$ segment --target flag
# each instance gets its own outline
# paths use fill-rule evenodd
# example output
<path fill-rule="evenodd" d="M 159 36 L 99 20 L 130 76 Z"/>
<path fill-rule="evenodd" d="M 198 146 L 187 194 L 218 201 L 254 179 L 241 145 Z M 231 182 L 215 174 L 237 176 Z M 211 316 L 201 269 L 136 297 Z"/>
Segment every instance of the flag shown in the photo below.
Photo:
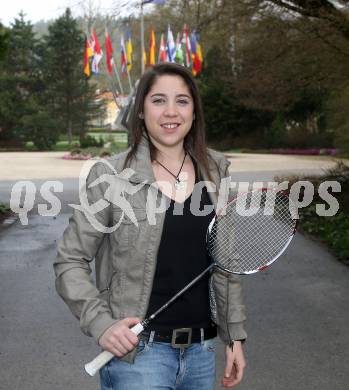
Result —
<path fill-rule="evenodd" d="M 149 65 L 155 65 L 155 49 L 156 51 L 155 42 L 155 33 L 153 29 L 152 28 L 150 35 L 149 55 Z"/>
<path fill-rule="evenodd" d="M 159 58 L 158 62 L 166 62 L 167 60 L 167 52 L 165 42 L 165 38 L 163 33 L 161 34 L 160 43 Z"/>
<path fill-rule="evenodd" d="M 125 46 L 124 37 L 125 36 L 121 35 L 121 66 L 122 74 L 124 74 L 124 76 L 127 72 L 127 62 Z"/>
<path fill-rule="evenodd" d="M 202 67 L 203 59 L 201 47 L 198 36 L 197 34 L 196 50 L 198 57 L 198 58 L 200 62 L 200 73 L 202 69 Z"/>
<path fill-rule="evenodd" d="M 184 65 L 184 61 L 183 50 L 181 40 L 180 32 L 178 32 L 177 35 L 176 44 L 175 61 L 180 64 L 183 65 Z"/>
<path fill-rule="evenodd" d="M 106 27 L 105 32 L 105 41 L 106 55 L 107 69 L 110 74 L 112 73 L 113 67 L 113 50 L 109 34 Z"/>
<path fill-rule="evenodd" d="M 189 35 L 189 29 L 187 25 L 184 25 L 184 30 L 182 40 L 182 44 L 184 48 L 185 56 L 185 65 L 186 67 L 190 67 L 192 66 L 191 55 L 191 47 Z"/>
<path fill-rule="evenodd" d="M 144 47 L 143 54 L 143 60 L 145 67 L 147 64 L 147 55 L 146 50 Z"/>
<path fill-rule="evenodd" d="M 85 73 L 86 77 L 90 77 L 91 73 L 91 59 L 93 56 L 93 49 L 90 41 L 88 37 L 86 35 L 85 57 L 84 55 L 84 75 Z"/>
<path fill-rule="evenodd" d="M 133 56 L 133 50 L 131 38 L 131 34 L 129 31 L 127 35 L 126 50 L 127 67 L 127 71 L 130 72 L 132 68 Z"/>
<path fill-rule="evenodd" d="M 168 61 L 171 62 L 176 62 L 174 61 L 175 57 L 175 53 L 176 49 L 175 48 L 175 44 L 172 32 L 170 26 L 171 25 L 168 25 L 167 42 L 167 53 Z"/>
<path fill-rule="evenodd" d="M 194 76 L 196 76 L 201 72 L 202 68 L 202 58 L 201 47 L 198 41 L 198 35 L 195 31 L 191 34 L 191 38 L 192 58 L 193 65 L 192 68 L 192 72 Z"/>
<path fill-rule="evenodd" d="M 99 62 L 101 61 L 103 54 L 99 43 L 98 38 L 95 31 L 94 30 L 92 34 L 93 46 L 93 57 L 91 65 L 91 69 L 93 73 L 98 74 L 99 72 Z"/>

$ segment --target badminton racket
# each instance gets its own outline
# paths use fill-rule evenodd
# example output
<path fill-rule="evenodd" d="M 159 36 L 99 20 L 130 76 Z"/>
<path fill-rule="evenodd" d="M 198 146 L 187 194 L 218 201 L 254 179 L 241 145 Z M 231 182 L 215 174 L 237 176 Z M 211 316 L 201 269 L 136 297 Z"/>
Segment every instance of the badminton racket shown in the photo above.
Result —
<path fill-rule="evenodd" d="M 286 192 L 280 191 L 275 188 L 263 188 L 244 193 L 240 193 L 223 207 L 210 222 L 206 236 L 206 244 L 212 263 L 201 273 L 148 318 L 131 328 L 131 331 L 138 335 L 147 327 L 152 320 L 215 266 L 228 273 L 244 275 L 256 273 L 267 268 L 282 255 L 290 243 L 296 231 L 298 219 L 297 208 Z M 93 360 L 85 365 L 86 372 L 92 376 L 96 374 L 100 368 L 112 359 L 115 355 L 107 351 L 103 351 Z"/>

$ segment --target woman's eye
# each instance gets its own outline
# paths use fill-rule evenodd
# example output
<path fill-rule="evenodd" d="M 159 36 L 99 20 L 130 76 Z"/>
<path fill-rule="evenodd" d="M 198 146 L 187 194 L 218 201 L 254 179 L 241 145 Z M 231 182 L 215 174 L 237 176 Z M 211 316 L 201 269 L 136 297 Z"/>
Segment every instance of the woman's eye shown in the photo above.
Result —
<path fill-rule="evenodd" d="M 160 104 L 164 103 L 165 100 L 161 98 L 157 98 L 159 99 L 154 99 L 152 102 L 155 104 Z"/>
<path fill-rule="evenodd" d="M 178 104 L 182 105 L 186 105 L 190 103 L 189 102 L 188 100 L 178 100 Z"/>

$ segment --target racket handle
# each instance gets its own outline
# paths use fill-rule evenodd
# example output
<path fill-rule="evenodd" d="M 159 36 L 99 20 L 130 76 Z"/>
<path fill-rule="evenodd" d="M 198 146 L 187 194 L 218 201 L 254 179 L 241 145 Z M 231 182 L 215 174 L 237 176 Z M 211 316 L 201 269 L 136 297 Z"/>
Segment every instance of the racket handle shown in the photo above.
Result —
<path fill-rule="evenodd" d="M 94 376 L 101 368 L 111 360 L 114 356 L 115 355 L 108 351 L 103 351 L 89 363 L 85 364 L 85 370 L 90 376 Z"/>
<path fill-rule="evenodd" d="M 90 376 L 94 376 L 98 371 L 114 357 L 114 356 L 115 355 L 108 351 L 103 351 L 95 358 L 90 362 L 86 364 L 85 365 L 85 370 Z M 139 335 L 144 329 L 142 323 L 138 323 L 130 329 L 134 334 Z"/>
<path fill-rule="evenodd" d="M 130 329 L 135 335 L 139 335 L 144 329 L 144 327 L 141 322 L 137 324 Z"/>

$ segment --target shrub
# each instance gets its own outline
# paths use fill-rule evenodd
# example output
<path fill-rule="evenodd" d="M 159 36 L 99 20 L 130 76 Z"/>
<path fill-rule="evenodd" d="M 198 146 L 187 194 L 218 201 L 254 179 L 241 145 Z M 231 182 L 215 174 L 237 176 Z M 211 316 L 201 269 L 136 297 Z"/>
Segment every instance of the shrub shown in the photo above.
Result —
<path fill-rule="evenodd" d="M 300 227 L 307 233 L 320 239 L 330 246 L 338 258 L 345 263 L 349 265 L 349 164 L 344 162 L 338 162 L 336 166 L 332 169 L 326 170 L 324 175 L 319 177 L 296 177 L 276 178 L 277 182 L 288 181 L 290 186 L 295 182 L 299 180 L 310 180 L 316 189 L 323 181 L 338 181 L 341 185 L 341 192 L 334 194 L 340 205 L 339 210 L 334 216 L 326 217 L 317 215 L 315 208 L 317 202 L 322 203 L 323 201 L 317 194 L 315 190 L 315 195 L 314 202 L 309 206 L 299 210 L 300 222 Z"/>
<path fill-rule="evenodd" d="M 80 145 L 81 148 L 96 147 L 103 147 L 104 145 L 104 141 L 103 137 L 99 137 L 98 141 L 95 137 L 88 135 L 83 139 L 81 140 Z"/>
<path fill-rule="evenodd" d="M 46 112 L 37 112 L 36 114 L 24 116 L 23 121 L 23 126 L 27 134 L 28 139 L 32 141 L 38 150 L 51 150 L 58 140 L 59 138 L 59 129 L 55 120 L 52 119 L 50 115 Z"/>

